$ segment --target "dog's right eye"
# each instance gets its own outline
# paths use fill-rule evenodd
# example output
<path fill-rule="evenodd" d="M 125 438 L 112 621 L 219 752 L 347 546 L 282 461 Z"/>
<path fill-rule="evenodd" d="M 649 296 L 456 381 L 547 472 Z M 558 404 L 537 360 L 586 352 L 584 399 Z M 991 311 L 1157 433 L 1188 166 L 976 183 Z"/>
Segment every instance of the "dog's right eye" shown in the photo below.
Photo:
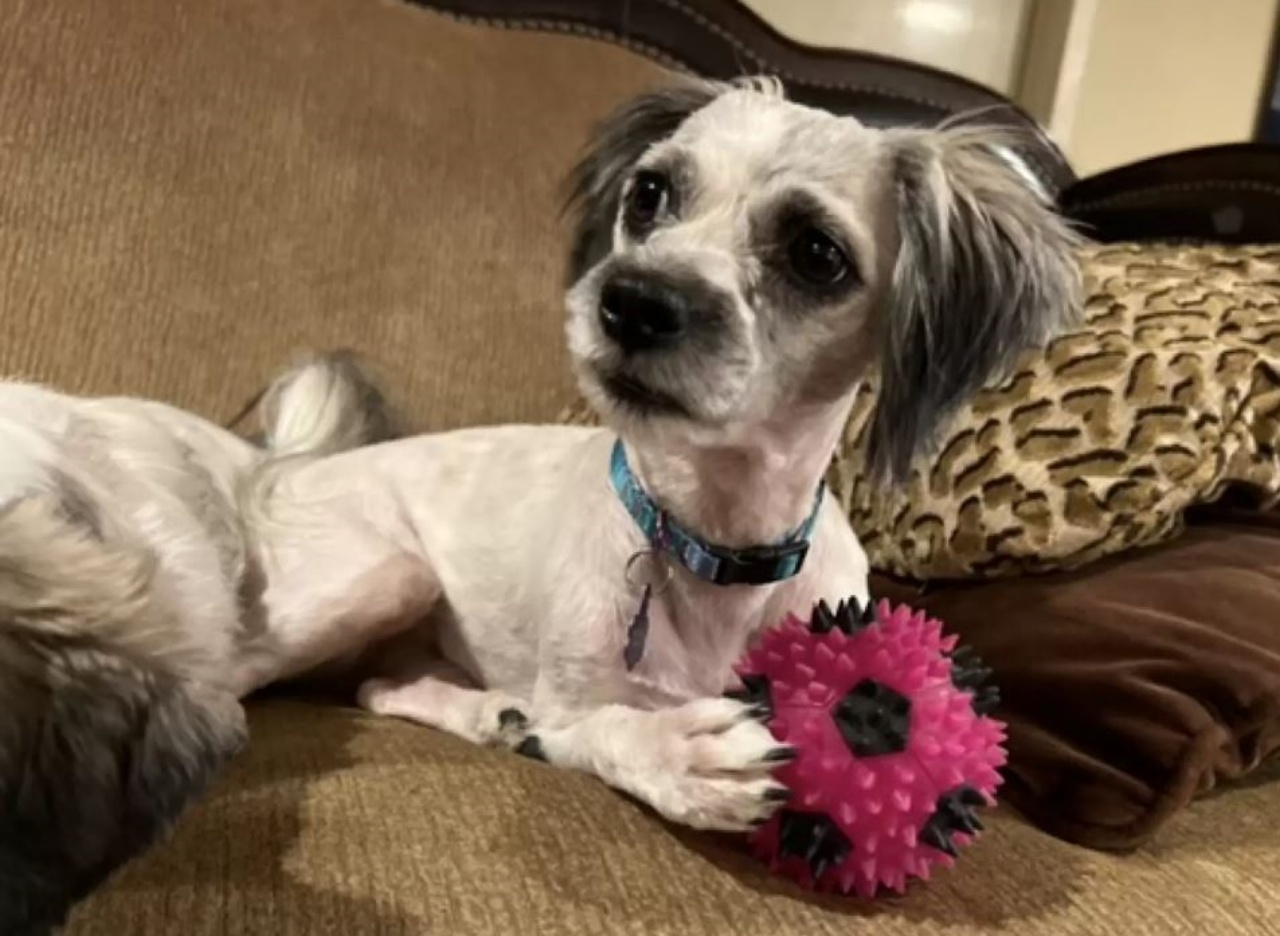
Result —
<path fill-rule="evenodd" d="M 809 286 L 821 288 L 829 288 L 839 285 L 848 277 L 851 267 L 846 255 L 836 241 L 817 227 L 809 225 L 801 227 L 792 238 L 788 246 L 788 258 L 793 275 Z"/>
<path fill-rule="evenodd" d="M 626 219 L 629 227 L 642 229 L 651 226 L 666 210 L 670 197 L 670 185 L 668 179 L 661 173 L 650 171 L 641 171 L 635 176 L 628 197 L 626 208 Z"/>

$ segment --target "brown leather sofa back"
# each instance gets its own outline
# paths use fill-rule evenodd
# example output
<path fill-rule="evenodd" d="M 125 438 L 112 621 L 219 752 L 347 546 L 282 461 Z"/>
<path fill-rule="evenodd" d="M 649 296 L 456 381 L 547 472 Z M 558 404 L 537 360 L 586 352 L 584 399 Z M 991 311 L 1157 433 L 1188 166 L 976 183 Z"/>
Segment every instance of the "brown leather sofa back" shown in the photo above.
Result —
<path fill-rule="evenodd" d="M 657 61 L 706 77 L 726 79 L 747 74 L 767 74 L 782 78 L 792 99 L 840 113 L 851 114 L 872 125 L 930 125 L 957 115 L 1025 130 L 1024 155 L 1046 189 L 1054 194 L 1076 179 L 1066 159 L 1033 118 L 1007 98 L 967 79 L 906 61 L 865 52 L 815 48 L 787 39 L 738 0 L 412 0 L 420 5 L 472 21 L 521 30 L 554 31 L 583 35 L 632 48 Z"/>

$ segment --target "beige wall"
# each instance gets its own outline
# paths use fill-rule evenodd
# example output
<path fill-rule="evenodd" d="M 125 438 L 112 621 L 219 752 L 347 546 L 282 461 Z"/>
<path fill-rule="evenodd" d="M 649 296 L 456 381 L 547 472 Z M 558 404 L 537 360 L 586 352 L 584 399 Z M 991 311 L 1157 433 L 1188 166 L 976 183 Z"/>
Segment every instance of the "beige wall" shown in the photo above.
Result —
<path fill-rule="evenodd" d="M 1051 130 L 1083 176 L 1141 158 L 1192 147 L 1251 138 L 1263 90 L 1280 0 L 743 0 L 783 32 L 807 43 L 869 50 L 914 60 L 959 73 L 1017 98 Z"/>
<path fill-rule="evenodd" d="M 1079 173 L 1087 174 L 1145 157 L 1196 146 L 1249 139 L 1253 133 L 1260 104 L 1280 0 L 1097 0 L 1068 137 L 1063 142 Z"/>
<path fill-rule="evenodd" d="M 959 74 L 1008 94 L 1014 89 L 1020 68 L 1021 43 L 1032 0 L 743 0 L 749 6 L 785 34 L 806 43 L 871 51 L 924 63 Z"/>

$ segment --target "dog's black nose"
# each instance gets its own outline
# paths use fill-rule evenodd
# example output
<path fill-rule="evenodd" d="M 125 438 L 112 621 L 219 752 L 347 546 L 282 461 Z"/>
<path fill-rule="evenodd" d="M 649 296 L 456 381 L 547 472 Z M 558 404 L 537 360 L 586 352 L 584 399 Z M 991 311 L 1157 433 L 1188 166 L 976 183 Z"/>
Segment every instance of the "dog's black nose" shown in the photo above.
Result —
<path fill-rule="evenodd" d="M 674 345 L 684 336 L 689 324 L 688 299 L 672 284 L 656 276 L 626 273 L 613 276 L 602 288 L 599 315 L 604 332 L 626 352 L 637 352 L 661 349 Z"/>

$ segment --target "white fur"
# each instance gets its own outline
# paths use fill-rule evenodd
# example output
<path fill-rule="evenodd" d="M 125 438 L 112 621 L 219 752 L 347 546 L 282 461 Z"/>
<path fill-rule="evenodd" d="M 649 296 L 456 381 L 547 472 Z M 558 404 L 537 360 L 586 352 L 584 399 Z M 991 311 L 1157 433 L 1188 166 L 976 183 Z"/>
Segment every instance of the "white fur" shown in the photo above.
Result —
<path fill-rule="evenodd" d="M 811 557 L 800 577 L 771 588 L 709 586 L 679 572 L 651 608 L 651 634 L 641 664 L 629 673 L 621 660 L 625 631 L 639 596 L 623 576 L 627 559 L 646 546 L 606 480 L 611 432 L 561 427 L 507 427 L 412 438 L 301 462 L 275 480 L 263 509 L 272 522 L 230 535 L 193 508 L 209 489 L 226 509 L 239 485 L 255 483 L 272 459 L 230 434 L 181 411 L 138 400 L 83 400 L 20 384 L 0 384 L 0 437 L 5 465 L 25 473 L 20 493 L 57 488 L 59 475 L 72 475 L 91 492 L 93 505 L 160 562 L 153 587 L 177 613 L 191 678 L 232 687 L 239 695 L 337 660 L 382 671 L 358 695 L 371 711 L 414 719 L 484 743 L 518 741 L 499 716 L 507 709 L 520 709 L 553 762 L 590 771 L 645 800 L 674 820 L 715 828 L 741 828 L 771 811 L 768 753 L 778 746 L 741 703 L 715 698 L 734 684 L 730 668 L 753 632 L 791 612 L 806 613 L 818 596 L 866 596 L 864 556 L 834 502 L 825 503 Z M 236 605 L 241 581 L 228 577 L 223 556 L 228 547 L 265 573 L 265 589 L 246 610 Z"/>
<path fill-rule="evenodd" d="M 799 576 L 771 586 L 717 587 L 672 567 L 670 584 L 652 598 L 648 643 L 637 667 L 628 671 L 622 653 L 641 592 L 627 577 L 628 561 L 649 547 L 610 486 L 608 462 L 617 432 L 644 487 L 680 522 L 709 540 L 736 547 L 775 541 L 805 520 L 870 360 L 889 293 L 929 284 L 925 274 L 894 275 L 900 226 L 893 213 L 895 148 L 930 142 L 926 134 L 883 133 L 750 90 L 732 90 L 705 106 L 665 142 L 637 146 L 631 162 L 679 159 L 699 177 L 677 216 L 641 240 L 617 228 L 609 253 L 586 269 L 568 296 L 568 341 L 584 388 L 614 428 L 512 427 L 468 430 L 361 447 L 361 387 L 339 368 L 315 364 L 287 376 L 269 396 L 266 452 L 179 410 L 134 400 L 81 401 L 18 384 L 0 385 L 0 504 L 70 477 L 121 534 L 153 551 L 160 569 L 154 584 L 178 612 L 182 640 L 198 648 L 196 676 L 247 692 L 292 677 L 364 679 L 357 697 L 371 711 L 431 725 L 477 742 L 535 747 L 554 764 L 592 772 L 676 821 L 707 828 L 742 829 L 770 815 L 782 793 L 771 775 L 778 745 L 748 706 L 721 696 L 736 684 L 731 668 L 755 634 L 791 614 L 808 615 L 817 600 L 868 599 L 866 557 L 834 499 L 824 500 L 807 562 Z M 681 346 L 675 358 L 635 356 L 610 344 L 600 325 L 601 283 L 625 265 L 655 275 L 679 268 L 720 299 L 719 340 Z M 802 205 L 817 200 L 857 259 L 857 281 L 837 294 L 802 295 L 778 271 L 772 224 L 798 196 Z M 612 369 L 646 383 L 682 404 L 685 414 L 639 413 L 611 396 L 604 376 Z M 582 187 L 603 202 L 614 173 Z M 1039 224 L 1013 189 L 996 191 Z M 941 167 L 928 179 L 946 195 L 947 175 Z"/>

